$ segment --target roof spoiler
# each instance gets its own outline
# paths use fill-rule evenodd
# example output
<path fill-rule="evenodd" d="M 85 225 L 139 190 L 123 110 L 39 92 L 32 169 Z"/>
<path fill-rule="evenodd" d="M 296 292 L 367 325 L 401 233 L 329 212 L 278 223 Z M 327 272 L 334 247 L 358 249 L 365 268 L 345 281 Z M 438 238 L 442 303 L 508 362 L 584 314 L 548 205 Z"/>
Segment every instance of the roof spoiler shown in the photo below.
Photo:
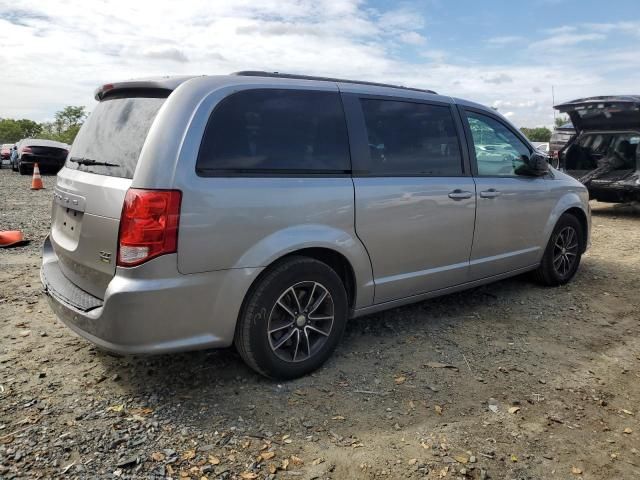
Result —
<path fill-rule="evenodd" d="M 131 92 L 135 97 L 135 92 L 155 92 L 156 96 L 160 95 L 167 96 L 182 83 L 194 77 L 195 76 L 172 76 L 170 77 L 160 77 L 109 83 L 104 84 L 97 88 L 94 93 L 94 98 L 99 101 L 103 100 L 108 95 L 115 94 L 116 91 L 124 91 Z"/>

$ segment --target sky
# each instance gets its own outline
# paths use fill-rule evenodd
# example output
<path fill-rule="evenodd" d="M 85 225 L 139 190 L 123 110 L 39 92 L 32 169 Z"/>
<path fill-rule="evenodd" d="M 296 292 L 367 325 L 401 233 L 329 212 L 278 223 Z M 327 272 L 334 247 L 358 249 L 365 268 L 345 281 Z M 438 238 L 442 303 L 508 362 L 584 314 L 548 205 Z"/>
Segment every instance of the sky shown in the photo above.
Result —
<path fill-rule="evenodd" d="M 640 17 L 637 0 L 482 0 L 419 0 L 394 2 L 350 0 L 176 0 L 0 0 L 0 118 L 27 118 L 45 122 L 66 105 L 85 105 L 90 111 L 95 104 L 92 93 L 100 84 L 139 77 L 192 74 L 224 74 L 240 70 L 263 70 L 329 76 L 391 83 L 423 88 L 493 106 L 522 128 L 553 125 L 552 86 L 556 103 L 591 95 L 640 94 Z"/>

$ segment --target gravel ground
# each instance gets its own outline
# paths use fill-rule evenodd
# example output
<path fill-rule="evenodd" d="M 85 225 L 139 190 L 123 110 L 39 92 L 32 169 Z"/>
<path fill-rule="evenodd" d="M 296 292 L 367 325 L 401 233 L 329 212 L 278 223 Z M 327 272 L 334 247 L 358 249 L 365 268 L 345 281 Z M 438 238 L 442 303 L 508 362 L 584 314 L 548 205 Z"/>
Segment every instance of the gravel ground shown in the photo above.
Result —
<path fill-rule="evenodd" d="M 3 169 L 0 173 L 0 229 L 23 229 L 31 244 L 0 252 L 0 478 L 28 478 L 325 479 L 369 478 L 428 479 L 631 479 L 640 478 L 640 295 L 640 212 L 635 208 L 593 203 L 593 244 L 574 282 L 562 288 L 542 288 L 522 277 L 352 321 L 334 357 L 317 373 L 289 383 L 273 383 L 251 372 L 232 349 L 150 357 L 117 357 L 101 352 L 63 327 L 50 311 L 39 287 L 39 247 L 47 231 L 54 177 L 44 176 L 45 191 L 29 191 L 30 179 Z"/>

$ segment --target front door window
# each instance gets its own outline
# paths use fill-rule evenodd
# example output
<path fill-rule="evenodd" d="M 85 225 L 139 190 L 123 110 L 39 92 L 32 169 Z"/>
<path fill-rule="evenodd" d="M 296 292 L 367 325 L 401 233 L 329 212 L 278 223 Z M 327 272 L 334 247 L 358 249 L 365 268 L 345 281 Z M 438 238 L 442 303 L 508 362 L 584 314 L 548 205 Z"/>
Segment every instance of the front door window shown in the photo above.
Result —
<path fill-rule="evenodd" d="M 508 127 L 490 116 L 468 111 L 467 116 L 474 144 L 479 176 L 503 176 L 508 177 L 515 176 L 524 171 L 530 155 L 530 150 Z"/>

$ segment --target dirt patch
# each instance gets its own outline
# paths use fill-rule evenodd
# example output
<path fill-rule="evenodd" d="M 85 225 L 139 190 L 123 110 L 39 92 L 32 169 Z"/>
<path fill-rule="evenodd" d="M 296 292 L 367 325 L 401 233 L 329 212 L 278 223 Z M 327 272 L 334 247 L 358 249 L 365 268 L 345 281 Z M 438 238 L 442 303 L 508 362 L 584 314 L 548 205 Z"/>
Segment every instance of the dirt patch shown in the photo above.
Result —
<path fill-rule="evenodd" d="M 593 204 L 593 244 L 574 282 L 562 288 L 542 288 L 522 277 L 351 321 L 335 356 L 317 373 L 299 380 L 280 384 L 261 378 L 248 369 L 232 349 L 153 357 L 116 357 L 99 351 L 57 322 L 39 289 L 39 247 L 47 232 L 53 177 L 44 177 L 45 191 L 30 192 L 29 179 L 2 169 L 0 173 L 0 229 L 23 229 L 32 243 L 25 247 L 0 252 L 0 478 L 323 478 L 340 479 L 353 478 L 640 479 L 640 213 L 635 208 Z"/>

